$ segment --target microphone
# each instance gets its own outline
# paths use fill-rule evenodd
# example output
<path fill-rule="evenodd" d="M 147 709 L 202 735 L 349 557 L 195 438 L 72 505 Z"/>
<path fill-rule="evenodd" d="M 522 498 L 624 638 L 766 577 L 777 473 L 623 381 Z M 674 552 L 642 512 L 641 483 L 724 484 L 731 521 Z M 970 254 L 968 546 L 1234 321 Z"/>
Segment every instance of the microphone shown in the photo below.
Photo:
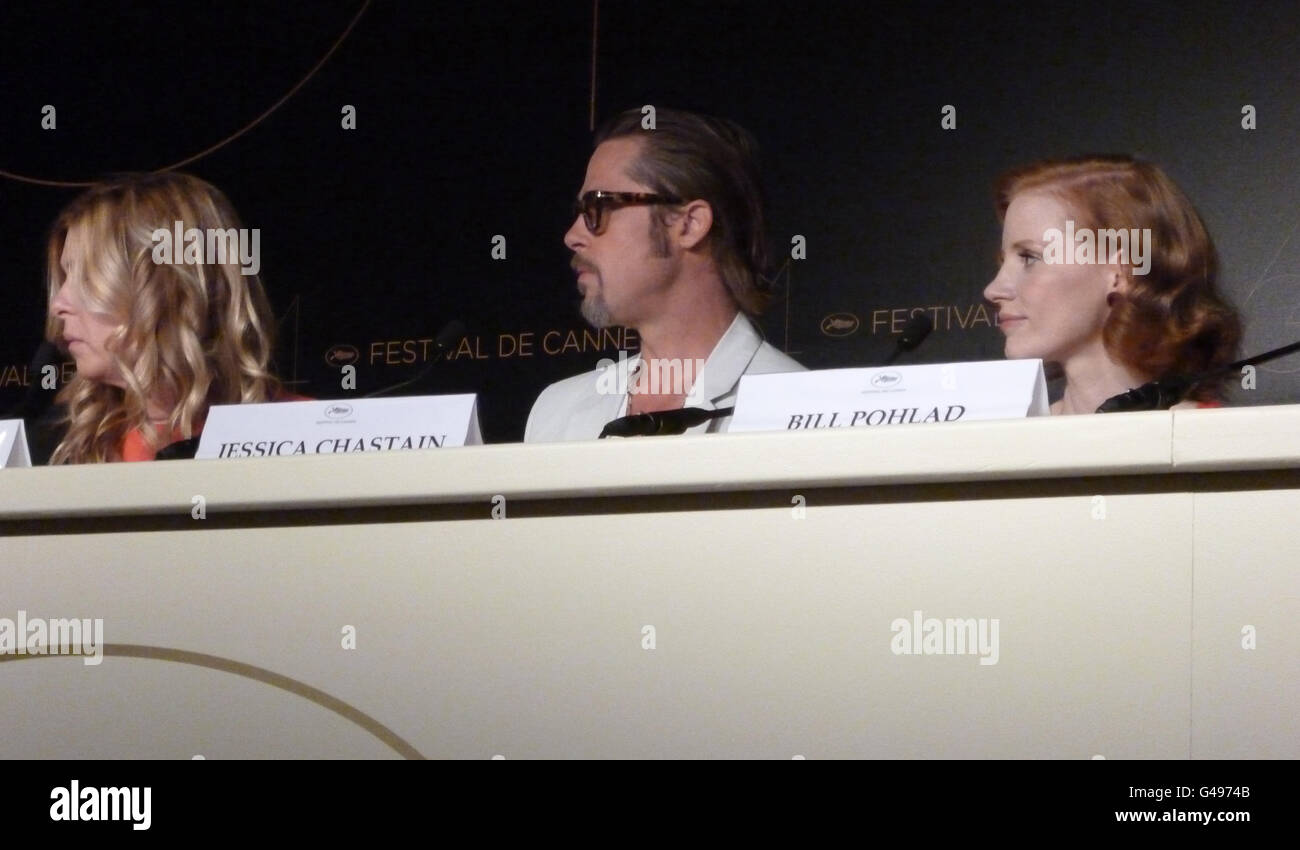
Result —
<path fill-rule="evenodd" d="M 734 411 L 734 407 L 727 407 L 710 410 L 696 407 L 691 407 L 625 416 L 611 421 L 604 428 L 599 436 L 600 440 L 609 436 L 622 437 L 670 435 L 681 435 L 689 428 L 707 421 L 728 416 Z"/>
<path fill-rule="evenodd" d="M 928 336 L 933 329 L 933 322 L 929 315 L 923 312 L 911 316 L 905 324 L 904 329 L 897 340 L 895 350 L 882 365 L 891 365 L 902 353 L 914 351 Z"/>
<path fill-rule="evenodd" d="M 62 361 L 62 355 L 55 344 L 48 340 L 43 340 L 37 348 L 29 365 L 28 376 L 29 382 L 22 399 L 7 411 L 3 418 L 10 419 L 36 419 L 52 405 L 55 391 L 43 391 L 40 384 L 44 367 L 48 365 L 58 366 Z"/>
<path fill-rule="evenodd" d="M 604 428 L 598 438 L 612 436 L 620 437 L 643 436 L 676 435 L 684 433 L 687 429 L 706 421 L 731 415 L 735 407 L 729 407 L 713 410 L 698 408 L 684 408 L 622 417 L 611 421 Z M 928 336 L 933 329 L 933 322 L 928 314 L 920 313 L 910 317 L 896 343 L 895 350 L 883 365 L 890 365 L 900 354 L 915 350 Z"/>
<path fill-rule="evenodd" d="M 361 396 L 361 398 L 368 398 L 377 397 L 421 381 L 428 376 L 435 366 L 445 354 L 446 350 L 457 345 L 468 332 L 463 322 L 458 319 L 454 319 L 445 324 L 434 339 L 434 345 L 438 355 L 430 361 L 422 371 L 413 378 Z"/>
<path fill-rule="evenodd" d="M 194 437 L 189 439 L 173 442 L 162 448 L 156 453 L 155 460 L 193 459 L 199 446 L 200 438 Z"/>
<path fill-rule="evenodd" d="M 1204 381 L 1221 377 L 1244 367 L 1270 361 L 1300 349 L 1300 341 L 1193 376 L 1173 376 L 1157 379 L 1107 399 L 1097 409 L 1097 413 L 1123 412 L 1167 409 L 1178 403 L 1192 387 Z"/>

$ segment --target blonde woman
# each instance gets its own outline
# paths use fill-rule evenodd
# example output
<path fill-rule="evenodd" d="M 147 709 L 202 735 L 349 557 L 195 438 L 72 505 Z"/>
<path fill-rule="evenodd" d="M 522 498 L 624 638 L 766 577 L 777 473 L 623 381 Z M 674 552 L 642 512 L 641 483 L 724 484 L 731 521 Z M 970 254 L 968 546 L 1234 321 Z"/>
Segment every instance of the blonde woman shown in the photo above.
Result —
<path fill-rule="evenodd" d="M 241 256 L 209 251 L 207 238 L 198 250 L 183 251 L 184 245 L 163 246 L 162 232 L 244 234 L 237 216 L 225 195 L 204 180 L 178 173 L 122 175 L 95 186 L 69 204 L 55 220 L 48 243 L 48 312 L 46 335 L 76 360 L 76 375 L 55 397 L 66 409 L 66 433 L 51 457 L 51 464 L 153 459 L 162 446 L 199 435 L 210 404 L 257 403 L 288 398 L 270 370 L 275 322 L 258 275 L 243 273 L 256 266 L 241 262 Z"/>

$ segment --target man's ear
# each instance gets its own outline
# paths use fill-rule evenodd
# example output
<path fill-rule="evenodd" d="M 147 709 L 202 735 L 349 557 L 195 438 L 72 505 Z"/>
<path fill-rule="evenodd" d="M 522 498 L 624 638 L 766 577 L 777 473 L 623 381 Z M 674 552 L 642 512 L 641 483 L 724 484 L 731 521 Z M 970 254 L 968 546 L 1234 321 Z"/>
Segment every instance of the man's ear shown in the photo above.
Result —
<path fill-rule="evenodd" d="M 707 237 L 712 227 L 712 211 L 710 203 L 703 200 L 695 200 L 687 203 L 678 213 L 679 217 L 672 227 L 672 232 L 681 248 L 689 250 L 701 244 Z"/>

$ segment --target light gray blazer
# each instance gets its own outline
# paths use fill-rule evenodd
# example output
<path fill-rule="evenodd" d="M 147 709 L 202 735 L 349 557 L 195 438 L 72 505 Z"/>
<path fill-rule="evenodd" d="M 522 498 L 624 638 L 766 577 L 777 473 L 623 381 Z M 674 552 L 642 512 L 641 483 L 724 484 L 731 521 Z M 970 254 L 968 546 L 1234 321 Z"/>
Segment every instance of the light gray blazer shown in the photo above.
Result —
<path fill-rule="evenodd" d="M 594 370 L 552 384 L 545 388 L 532 407 L 526 427 L 525 442 L 548 442 L 596 439 L 605 425 L 626 413 L 628 376 L 640 361 L 640 355 L 614 362 L 606 360 Z M 704 363 L 683 406 L 710 409 L 732 406 L 735 401 L 741 375 L 799 371 L 806 368 L 763 340 L 756 329 L 743 313 L 738 314 Z M 731 417 L 709 421 L 688 429 L 687 434 L 726 431 Z"/>

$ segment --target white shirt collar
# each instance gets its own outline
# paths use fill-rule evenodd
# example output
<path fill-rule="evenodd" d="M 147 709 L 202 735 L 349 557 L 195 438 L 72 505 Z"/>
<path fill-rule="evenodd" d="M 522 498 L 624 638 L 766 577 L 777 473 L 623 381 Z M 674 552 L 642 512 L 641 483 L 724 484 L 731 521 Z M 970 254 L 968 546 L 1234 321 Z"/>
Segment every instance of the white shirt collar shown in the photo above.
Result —
<path fill-rule="evenodd" d="M 684 400 L 683 407 L 717 408 L 716 401 L 731 394 L 762 343 L 762 339 L 755 327 L 743 312 L 738 311 L 731 324 L 715 345 L 703 367 L 695 376 L 691 391 Z M 630 385 L 631 377 L 643 359 L 639 353 L 629 357 L 621 356 L 618 360 L 606 366 L 604 382 L 626 389 Z M 616 417 L 627 415 L 628 396 L 624 390 Z"/>

